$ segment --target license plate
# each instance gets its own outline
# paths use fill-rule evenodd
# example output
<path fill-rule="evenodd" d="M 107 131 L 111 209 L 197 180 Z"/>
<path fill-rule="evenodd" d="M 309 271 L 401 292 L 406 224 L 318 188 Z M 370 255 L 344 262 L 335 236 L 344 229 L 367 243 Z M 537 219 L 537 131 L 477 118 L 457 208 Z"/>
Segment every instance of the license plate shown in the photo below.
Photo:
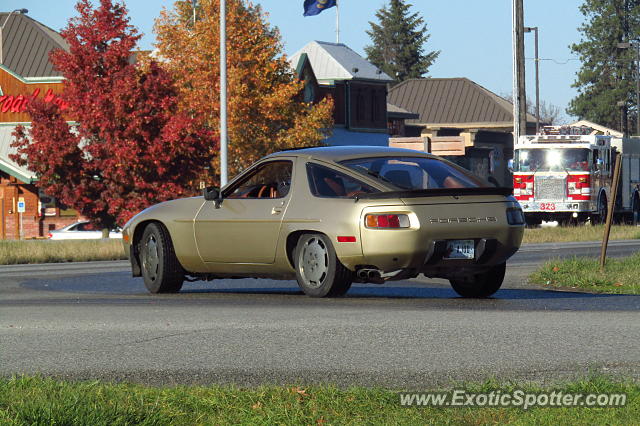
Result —
<path fill-rule="evenodd" d="M 447 259 L 474 259 L 475 255 L 475 245 L 474 240 L 452 240 L 447 242 L 446 252 L 444 258 Z"/>

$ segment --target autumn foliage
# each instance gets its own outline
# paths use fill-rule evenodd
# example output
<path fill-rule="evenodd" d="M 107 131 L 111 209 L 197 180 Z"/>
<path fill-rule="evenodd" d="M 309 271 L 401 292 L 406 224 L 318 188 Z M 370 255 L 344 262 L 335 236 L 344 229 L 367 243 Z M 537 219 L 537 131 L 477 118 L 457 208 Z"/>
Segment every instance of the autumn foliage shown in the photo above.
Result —
<path fill-rule="evenodd" d="M 66 79 L 61 97 L 66 104 L 64 112 L 56 105 L 39 101 L 30 103 L 28 110 L 32 117 L 31 129 L 19 128 L 15 132 L 18 155 L 12 159 L 27 166 L 39 176 L 38 186 L 50 195 L 104 227 L 122 224 L 134 214 L 154 203 L 196 193 L 196 180 L 202 177 L 205 166 L 209 165 L 218 147 L 213 135 L 196 120 L 184 113 L 184 105 L 178 105 L 179 94 L 171 74 L 152 61 L 142 68 L 129 61 L 140 35 L 130 24 L 124 5 L 110 0 L 101 0 L 97 8 L 87 0 L 80 0 L 76 7 L 79 15 L 71 19 L 61 34 L 69 45 L 69 51 L 53 51 L 50 60 Z M 67 119 L 71 119 L 78 124 L 70 126 Z"/>
<path fill-rule="evenodd" d="M 299 81 L 283 52 L 279 31 L 270 27 L 260 7 L 243 0 L 227 0 L 227 31 L 229 115 L 228 121 L 229 139 L 229 172 L 232 176 L 266 154 L 288 148 L 321 144 L 332 124 L 333 103 L 329 98 L 315 105 L 304 103 L 301 94 L 305 83 Z M 193 117 L 206 128 L 218 135 L 220 110 L 219 91 L 219 0 L 199 0 L 194 24 L 191 1 L 177 1 L 172 10 L 163 12 L 156 23 L 157 43 L 157 56 L 177 79 L 180 95 L 179 107 L 181 111 Z"/>

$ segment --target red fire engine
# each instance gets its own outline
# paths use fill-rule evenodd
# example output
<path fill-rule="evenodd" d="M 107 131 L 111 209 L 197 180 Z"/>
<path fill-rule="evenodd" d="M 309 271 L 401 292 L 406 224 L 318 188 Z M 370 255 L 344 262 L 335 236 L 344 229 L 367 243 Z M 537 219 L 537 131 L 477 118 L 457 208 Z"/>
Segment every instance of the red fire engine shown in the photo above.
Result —
<path fill-rule="evenodd" d="M 588 127 L 564 127 L 545 127 L 539 135 L 521 137 L 515 149 L 512 167 L 513 174 L 514 194 L 521 204 L 529 225 L 536 225 L 544 221 L 557 221 L 562 224 L 585 222 L 589 220 L 592 224 L 601 223 L 605 220 L 612 189 L 613 164 L 614 152 L 618 151 L 622 160 L 621 178 L 613 217 L 637 224 L 640 219 L 640 138 L 620 138 L 608 135 L 593 135 Z"/>

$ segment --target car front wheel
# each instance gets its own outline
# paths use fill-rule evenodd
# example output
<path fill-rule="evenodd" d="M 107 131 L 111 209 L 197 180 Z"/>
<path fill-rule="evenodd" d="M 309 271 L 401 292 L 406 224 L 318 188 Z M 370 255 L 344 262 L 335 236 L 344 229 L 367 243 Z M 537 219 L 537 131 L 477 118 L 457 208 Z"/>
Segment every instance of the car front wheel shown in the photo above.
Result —
<path fill-rule="evenodd" d="M 492 295 L 499 290 L 504 280 L 506 268 L 506 262 L 492 268 L 484 273 L 472 275 L 466 279 L 451 279 L 450 283 L 453 289 L 461 296 L 467 298 L 486 298 Z"/>
<path fill-rule="evenodd" d="M 296 246 L 294 259 L 295 259 L 296 278 L 300 287 L 306 295 L 313 297 L 336 297 L 344 295 L 349 289 L 353 280 L 353 272 L 347 269 L 339 260 L 332 245 L 327 237 L 321 234 L 306 234 L 301 236 Z"/>
<path fill-rule="evenodd" d="M 182 287 L 184 280 L 184 274 L 181 266 L 176 258 L 171 239 L 169 234 L 165 227 L 160 224 L 152 223 L 145 228 L 140 245 L 140 261 L 144 283 L 149 292 L 154 293 L 178 293 Z"/>

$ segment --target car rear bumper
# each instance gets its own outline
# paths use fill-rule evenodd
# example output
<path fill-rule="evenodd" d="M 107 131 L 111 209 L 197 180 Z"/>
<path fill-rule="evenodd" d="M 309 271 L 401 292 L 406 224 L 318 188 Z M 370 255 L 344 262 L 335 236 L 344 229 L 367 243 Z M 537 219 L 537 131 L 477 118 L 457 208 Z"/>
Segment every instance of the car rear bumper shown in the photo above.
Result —
<path fill-rule="evenodd" d="M 524 232 L 524 225 L 511 225 L 507 223 L 505 203 L 480 203 L 459 206 L 455 209 L 460 217 L 450 218 L 452 209 L 450 205 L 411 206 L 399 207 L 377 207 L 376 210 L 382 209 L 407 214 L 411 217 L 411 227 L 402 229 L 370 229 L 363 226 L 361 230 L 362 258 L 352 257 L 346 260 L 346 265 L 353 270 L 371 268 L 386 273 L 409 270 L 435 277 L 449 277 L 461 271 L 466 274 L 470 271 L 481 272 L 504 262 L 517 252 L 521 244 Z M 472 241 L 473 253 L 469 259 L 451 259 L 447 253 L 448 241 Z"/>

